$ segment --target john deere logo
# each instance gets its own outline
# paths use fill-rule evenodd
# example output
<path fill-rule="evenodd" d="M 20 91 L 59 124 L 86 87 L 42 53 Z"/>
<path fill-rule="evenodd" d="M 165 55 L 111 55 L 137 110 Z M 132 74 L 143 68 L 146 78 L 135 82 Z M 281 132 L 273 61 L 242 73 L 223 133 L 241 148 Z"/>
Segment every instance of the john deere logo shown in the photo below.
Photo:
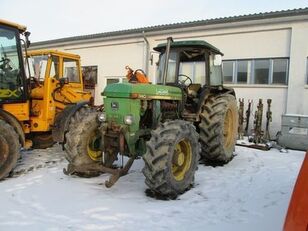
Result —
<path fill-rule="evenodd" d="M 157 95 L 168 95 L 168 93 L 169 93 L 167 89 L 157 89 L 156 92 Z"/>

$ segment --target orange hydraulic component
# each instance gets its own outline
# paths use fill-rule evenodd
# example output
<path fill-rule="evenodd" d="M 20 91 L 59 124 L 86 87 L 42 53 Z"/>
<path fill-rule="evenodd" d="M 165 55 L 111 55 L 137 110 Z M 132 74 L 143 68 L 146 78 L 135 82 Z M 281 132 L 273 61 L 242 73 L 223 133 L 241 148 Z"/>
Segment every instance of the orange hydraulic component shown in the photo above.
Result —
<path fill-rule="evenodd" d="M 145 83 L 149 83 L 148 79 L 146 75 L 143 71 L 139 69 L 135 71 L 133 70 L 128 66 L 126 66 L 125 69 L 127 70 L 127 74 L 126 76 L 129 81 L 130 82 Z"/>
<path fill-rule="evenodd" d="M 284 226 L 284 231 L 308 231 L 308 150 L 306 156 L 303 163 L 296 182 L 291 199 L 288 210 Z"/>

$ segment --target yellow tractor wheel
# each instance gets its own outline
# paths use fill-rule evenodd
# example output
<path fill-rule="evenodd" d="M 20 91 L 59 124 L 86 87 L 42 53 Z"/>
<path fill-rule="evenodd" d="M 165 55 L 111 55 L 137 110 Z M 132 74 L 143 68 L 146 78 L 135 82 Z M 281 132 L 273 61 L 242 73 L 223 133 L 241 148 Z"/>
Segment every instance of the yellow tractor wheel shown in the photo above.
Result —
<path fill-rule="evenodd" d="M 214 162 L 223 164 L 228 162 L 232 159 L 236 141 L 238 126 L 238 112 L 236 100 L 234 96 L 229 94 L 225 94 L 213 97 L 210 97 L 204 105 L 203 107 L 204 109 L 201 115 L 201 122 L 199 125 L 200 134 L 201 152 L 201 158 L 202 160 Z"/>
<path fill-rule="evenodd" d="M 170 198 L 175 198 L 190 188 L 194 182 L 194 175 L 197 168 L 199 157 L 199 151 L 200 147 L 198 141 L 198 134 L 192 124 L 186 121 L 179 120 L 169 121 L 162 124 L 155 130 L 152 133 L 151 139 L 147 144 L 147 150 L 143 157 L 146 166 L 142 169 L 146 179 L 145 183 L 155 195 Z"/>
<path fill-rule="evenodd" d="M 71 119 L 68 132 L 66 133 L 65 138 L 66 142 L 64 146 L 67 160 L 72 164 L 76 166 L 81 166 L 86 164 L 90 164 L 96 162 L 102 162 L 107 167 L 112 167 L 113 162 L 117 159 L 117 154 L 104 153 L 104 161 L 101 149 L 102 145 L 101 144 L 102 141 L 100 133 L 98 129 L 99 125 L 97 118 L 98 112 L 91 108 L 87 107 L 83 107 L 75 113 Z M 96 176 L 100 174 L 100 172 L 93 171 L 80 172 L 76 174 L 83 177 L 89 177 Z"/>

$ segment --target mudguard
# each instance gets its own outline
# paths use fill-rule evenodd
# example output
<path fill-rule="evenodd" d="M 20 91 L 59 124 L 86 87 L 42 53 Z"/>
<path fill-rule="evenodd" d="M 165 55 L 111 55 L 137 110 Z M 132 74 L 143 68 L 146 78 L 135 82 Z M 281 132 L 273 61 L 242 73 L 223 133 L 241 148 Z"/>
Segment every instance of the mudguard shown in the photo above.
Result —
<path fill-rule="evenodd" d="M 25 145 L 25 135 L 21 124 L 16 118 L 14 115 L 0 108 L 0 119 L 2 119 L 12 126 L 15 130 L 17 133 L 19 137 L 19 141 L 22 147 L 26 146 Z"/>
<path fill-rule="evenodd" d="M 62 143 L 64 142 L 65 134 L 68 130 L 69 123 L 70 119 L 74 114 L 77 111 L 82 107 L 90 103 L 86 101 L 85 102 L 81 102 L 73 105 L 68 106 L 61 112 L 56 116 L 52 131 L 53 140 L 56 142 Z"/>
<path fill-rule="evenodd" d="M 284 226 L 284 231 L 308 231 L 308 150 L 306 156 L 303 163 L 296 182 L 290 202 Z"/>

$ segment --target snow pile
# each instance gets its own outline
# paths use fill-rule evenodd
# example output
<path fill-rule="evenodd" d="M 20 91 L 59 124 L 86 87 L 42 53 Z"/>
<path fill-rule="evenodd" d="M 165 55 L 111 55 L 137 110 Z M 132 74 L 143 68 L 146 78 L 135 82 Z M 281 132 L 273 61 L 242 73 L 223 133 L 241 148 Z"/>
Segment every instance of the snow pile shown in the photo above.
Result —
<path fill-rule="evenodd" d="M 108 179 L 108 174 L 88 179 L 63 175 L 62 169 L 66 166 L 66 161 L 57 161 L 51 165 L 45 165 L 40 168 L 16 178 L 8 178 L 0 183 L 1 196 L 0 201 L 0 230 L 51 230 L 185 230 L 281 230 L 292 190 L 300 167 L 304 157 L 304 152 L 292 151 L 283 154 L 276 150 L 266 151 L 267 152 L 241 147 L 236 147 L 236 156 L 229 164 L 223 167 L 213 167 L 200 165 L 196 174 L 195 187 L 181 196 L 177 200 L 165 201 L 157 200 L 145 195 L 146 188 L 141 170 L 143 166 L 142 160 L 137 160 L 128 174 L 120 179 L 111 189 L 104 188 L 103 182 Z M 36 158 L 29 158 L 25 160 L 26 164 L 30 165 L 38 161 L 46 162 L 46 156 L 59 158 L 63 153 L 58 146 L 45 150 L 37 150 L 32 152 Z M 39 155 L 44 156 L 44 158 L 37 157 Z"/>

